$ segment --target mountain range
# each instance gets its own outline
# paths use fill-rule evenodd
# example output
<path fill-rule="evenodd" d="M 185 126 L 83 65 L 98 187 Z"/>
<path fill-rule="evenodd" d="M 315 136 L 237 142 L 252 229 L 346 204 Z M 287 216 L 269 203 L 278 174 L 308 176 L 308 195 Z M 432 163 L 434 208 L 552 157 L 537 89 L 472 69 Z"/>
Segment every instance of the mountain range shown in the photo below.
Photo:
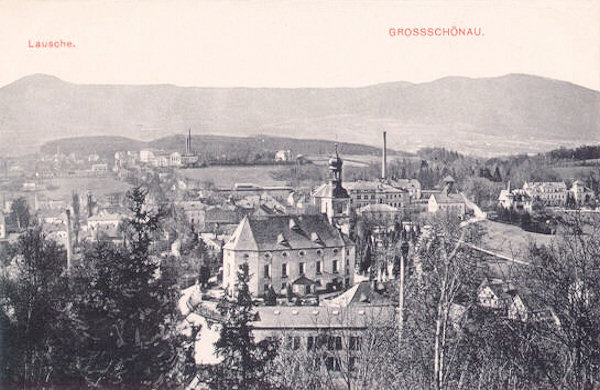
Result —
<path fill-rule="evenodd" d="M 291 150 L 294 156 L 301 154 L 305 156 L 324 156 L 332 154 L 336 146 L 334 141 L 309 139 L 287 138 L 261 135 L 246 137 L 235 137 L 208 135 L 199 134 L 192 137 L 192 150 L 199 155 L 202 161 L 216 159 L 226 156 L 240 158 L 268 153 L 274 154 L 279 150 Z M 59 151 L 65 154 L 76 153 L 84 156 L 94 153 L 104 157 L 112 157 L 116 151 L 135 151 L 147 148 L 173 152 L 177 151 L 181 153 L 185 151 L 186 138 L 183 134 L 179 134 L 160 138 L 147 142 L 120 136 L 92 136 L 63 138 L 46 142 L 39 148 L 44 154 L 53 154 Z M 342 155 L 362 155 L 379 156 L 382 148 L 359 144 L 342 142 L 337 145 Z M 409 157 L 409 154 L 388 149 L 388 155 Z"/>
<path fill-rule="evenodd" d="M 168 85 L 91 85 L 70 83 L 48 75 L 37 74 L 25 77 L 0 88 L 0 153 L 11 154 L 34 151 L 45 142 L 59 138 L 89 136 L 125 136 L 143 141 L 184 133 L 191 128 L 194 134 L 246 137 L 260 134 L 284 137 L 337 140 L 377 146 L 381 144 L 381 131 L 388 131 L 388 145 L 392 148 L 410 151 L 426 146 L 439 146 L 484 156 L 520 152 L 539 152 L 562 146 L 570 147 L 585 144 L 594 144 L 600 141 L 600 92 L 566 82 L 529 75 L 515 74 L 492 78 L 448 77 L 425 83 L 395 82 L 357 88 L 205 88 Z"/>

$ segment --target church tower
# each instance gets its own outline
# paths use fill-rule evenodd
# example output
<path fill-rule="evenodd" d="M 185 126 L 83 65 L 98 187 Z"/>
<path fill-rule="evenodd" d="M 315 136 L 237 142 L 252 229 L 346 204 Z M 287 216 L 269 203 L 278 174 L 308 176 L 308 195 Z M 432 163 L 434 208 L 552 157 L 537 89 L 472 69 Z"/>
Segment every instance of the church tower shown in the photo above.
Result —
<path fill-rule="evenodd" d="M 349 235 L 350 198 L 347 191 L 342 187 L 342 160 L 339 156 L 337 144 L 336 145 L 335 157 L 330 158 L 328 163 L 329 181 L 321 198 L 321 212 L 327 215 L 330 222 L 344 233 Z"/>

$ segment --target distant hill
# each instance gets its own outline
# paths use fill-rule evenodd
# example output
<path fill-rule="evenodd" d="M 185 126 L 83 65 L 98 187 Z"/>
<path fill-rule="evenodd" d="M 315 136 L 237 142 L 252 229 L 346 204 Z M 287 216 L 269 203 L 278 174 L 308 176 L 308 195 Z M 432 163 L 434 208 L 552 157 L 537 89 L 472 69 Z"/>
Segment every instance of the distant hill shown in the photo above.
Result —
<path fill-rule="evenodd" d="M 426 83 L 417 84 L 397 82 L 358 88 L 202 88 L 167 85 L 86 85 L 69 83 L 52 76 L 32 75 L 0 88 L 0 152 L 15 153 L 24 148 L 36 147 L 52 139 L 83 136 L 126 136 L 146 141 L 184 132 L 190 127 L 195 134 L 214 134 L 242 137 L 264 134 L 273 136 L 346 141 L 379 146 L 381 130 L 387 130 L 390 148 L 414 151 L 425 146 L 439 146 L 458 151 L 486 155 L 520 152 L 539 152 L 562 146 L 570 147 L 600 142 L 600 92 L 565 82 L 527 75 L 512 74 L 502 77 L 474 79 L 459 77 L 449 77 Z"/>
<path fill-rule="evenodd" d="M 113 136 L 92 136 L 88 137 L 77 137 L 60 139 L 46 142 L 40 148 L 41 153 L 50 154 L 59 152 L 66 154 L 74 153 L 88 155 L 94 153 L 103 156 L 113 155 L 117 151 L 138 150 L 146 147 L 146 142 L 123 137 Z"/>
<path fill-rule="evenodd" d="M 263 153 L 274 153 L 278 150 L 291 150 L 294 154 L 313 155 L 330 155 L 335 149 L 335 141 L 300 139 L 267 136 L 241 137 L 232 137 L 208 135 L 192 135 L 192 148 L 204 158 L 213 158 L 223 155 L 237 155 Z M 137 150 L 148 148 L 161 149 L 170 152 L 176 151 L 183 152 L 185 148 L 185 142 L 186 134 L 177 134 L 146 142 L 123 137 L 98 136 L 67 138 L 50 141 L 42 145 L 40 149 L 43 153 L 52 154 L 58 151 L 67 154 L 74 152 L 80 154 L 89 154 L 96 153 L 102 156 L 112 156 L 116 151 Z M 341 153 L 347 155 L 380 155 L 382 149 L 370 146 L 352 143 L 339 143 L 338 147 Z M 388 150 L 390 155 L 408 155 L 392 150 Z"/>

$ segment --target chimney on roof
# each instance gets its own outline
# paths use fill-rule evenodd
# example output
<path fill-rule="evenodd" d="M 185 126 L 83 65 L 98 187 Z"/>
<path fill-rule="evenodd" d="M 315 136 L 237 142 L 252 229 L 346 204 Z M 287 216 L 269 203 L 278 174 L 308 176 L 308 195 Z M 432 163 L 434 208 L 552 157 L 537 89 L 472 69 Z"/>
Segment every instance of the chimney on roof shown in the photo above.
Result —
<path fill-rule="evenodd" d="M 386 179 L 387 169 L 387 152 L 386 135 L 386 131 L 384 131 L 383 134 L 383 141 L 382 162 L 382 166 L 381 177 L 384 181 Z"/>

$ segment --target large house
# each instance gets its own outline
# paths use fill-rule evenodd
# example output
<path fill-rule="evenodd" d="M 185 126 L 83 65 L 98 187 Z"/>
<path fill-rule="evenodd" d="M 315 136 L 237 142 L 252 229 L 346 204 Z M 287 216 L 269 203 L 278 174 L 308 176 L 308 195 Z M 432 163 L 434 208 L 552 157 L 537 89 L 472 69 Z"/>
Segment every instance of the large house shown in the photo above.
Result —
<path fill-rule="evenodd" d="M 586 184 L 579 180 L 576 180 L 572 185 L 571 189 L 569 190 L 574 200 L 577 204 L 583 204 L 595 199 L 594 192 L 589 188 L 584 185 Z"/>
<path fill-rule="evenodd" d="M 352 208 L 356 209 L 373 204 L 384 204 L 398 208 L 403 208 L 409 204 L 410 200 L 410 195 L 408 191 L 393 186 L 383 181 L 357 181 L 353 182 L 346 182 L 345 187 L 350 195 Z"/>
<path fill-rule="evenodd" d="M 522 189 L 515 189 L 511 190 L 510 186 L 510 182 L 508 182 L 507 188 L 501 191 L 498 198 L 498 205 L 504 209 L 518 213 L 532 213 L 533 209 L 533 199 L 526 190 Z"/>
<path fill-rule="evenodd" d="M 244 217 L 229 240 L 224 246 L 223 257 L 223 285 L 230 293 L 234 293 L 239 265 L 244 262 L 248 263 L 251 276 L 249 286 L 252 295 L 261 296 L 271 289 L 281 294 L 285 294 L 288 288 L 292 288 L 298 295 L 308 295 L 320 290 L 348 287 L 353 284 L 355 257 L 355 246 L 351 240 L 328 220 L 327 215 L 318 214 L 314 215 L 253 217 L 249 216 Z"/>
<path fill-rule="evenodd" d="M 568 191 L 565 183 L 561 181 L 557 182 L 525 182 L 523 185 L 523 190 L 525 190 L 534 201 L 540 201 L 546 206 L 565 206 L 567 199 Z"/>
<path fill-rule="evenodd" d="M 391 306 L 358 306 L 351 305 L 344 307 L 302 306 L 265 306 L 256 308 L 257 318 L 252 325 L 252 332 L 257 341 L 268 339 L 283 339 L 285 348 L 304 354 L 312 355 L 316 364 L 333 373 L 341 371 L 348 372 L 358 369 L 362 351 L 369 349 L 369 339 L 367 331 L 374 328 L 390 326 L 395 320 L 395 308 Z"/>
<path fill-rule="evenodd" d="M 420 199 L 422 195 L 422 191 L 421 184 L 417 179 L 394 179 L 389 181 L 389 184 L 394 187 L 400 189 L 407 191 L 411 200 L 416 200 Z"/>
<path fill-rule="evenodd" d="M 431 213 L 437 213 L 439 212 L 455 214 L 455 215 L 462 216 L 466 213 L 467 209 L 466 203 L 464 197 L 455 191 L 455 180 L 450 176 L 446 176 L 441 183 L 442 189 L 441 191 L 433 191 L 430 196 L 428 202 L 428 211 Z"/>

